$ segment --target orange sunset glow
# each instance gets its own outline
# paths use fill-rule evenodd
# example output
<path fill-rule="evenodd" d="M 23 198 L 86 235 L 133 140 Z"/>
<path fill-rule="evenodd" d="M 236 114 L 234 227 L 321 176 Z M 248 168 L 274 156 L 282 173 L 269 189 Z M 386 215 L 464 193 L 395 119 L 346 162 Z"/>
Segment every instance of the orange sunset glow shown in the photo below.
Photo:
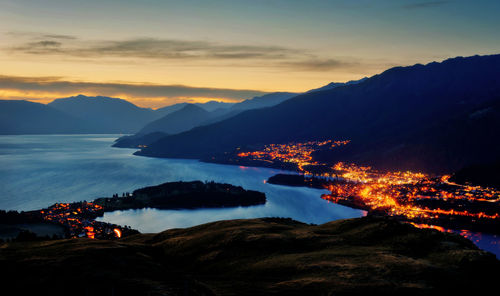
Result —
<path fill-rule="evenodd" d="M 291 5 L 279 2 L 270 5 L 221 2 L 218 10 L 206 3 L 197 5 L 193 11 L 188 5 L 172 2 L 153 1 L 154 5 L 143 6 L 133 0 L 122 3 L 91 1 L 85 3 L 73 2 L 63 6 L 52 0 L 45 5 L 35 4 L 25 5 L 24 1 L 7 1 L 0 10 L 0 99 L 23 99 L 47 104 L 51 99 L 82 94 L 89 96 L 99 95 L 124 98 L 141 107 L 155 108 L 182 102 L 203 102 L 211 100 L 237 102 L 264 93 L 279 91 L 302 92 L 319 87 L 332 81 L 345 82 L 376 74 L 392 66 L 427 62 L 460 54 L 484 54 L 498 48 L 498 39 L 491 39 L 489 34 L 495 30 L 470 21 L 465 17 L 454 18 L 452 14 L 442 13 L 442 19 L 456 26 L 451 34 L 448 27 L 433 26 L 434 20 L 424 14 L 425 10 L 411 4 L 387 3 L 374 7 L 354 3 L 320 2 L 310 6 L 298 2 Z M 470 12 L 461 5 L 435 5 L 435 10 L 451 9 L 459 16 Z M 478 48 L 477 43 L 460 37 L 465 27 L 484 42 Z M 176 91 L 166 90 L 151 92 L 150 86 L 182 86 Z M 49 87 L 53 82 L 39 82 L 48 79 L 66 83 L 65 87 Z M 132 91 L 122 87 L 138 84 L 144 87 Z M 407 21 L 395 27 L 392 23 L 402 17 Z M 41 17 L 53 13 L 53 18 Z M 425 25 L 413 26 L 414 21 Z M 439 33 L 446 34 L 446 38 L 439 37 Z M 309 12 L 317 17 L 308 18 Z M 490 16 L 483 16 L 486 23 Z M 224 11 L 232 11 L 229 17 Z M 203 90 L 193 92 L 193 88 Z"/>

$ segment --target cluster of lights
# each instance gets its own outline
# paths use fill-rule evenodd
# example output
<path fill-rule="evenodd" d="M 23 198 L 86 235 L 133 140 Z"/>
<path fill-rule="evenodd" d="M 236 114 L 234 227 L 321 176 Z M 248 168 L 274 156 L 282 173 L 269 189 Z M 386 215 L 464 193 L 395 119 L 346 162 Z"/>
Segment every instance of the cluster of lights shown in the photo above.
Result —
<path fill-rule="evenodd" d="M 243 152 L 238 153 L 237 156 L 241 158 L 245 158 L 253 160 L 257 160 L 272 163 L 279 162 L 296 164 L 299 171 L 306 173 L 305 166 L 312 165 L 321 165 L 318 162 L 313 160 L 312 153 L 319 149 L 332 149 L 339 146 L 346 145 L 350 142 L 349 140 L 339 141 L 328 140 L 326 141 L 312 141 L 300 143 L 295 142 L 284 144 L 273 144 L 265 145 L 263 149 L 259 151 Z"/>
<path fill-rule="evenodd" d="M 494 189 L 477 186 L 469 186 L 456 184 L 449 182 L 449 176 L 443 176 L 439 178 L 432 178 L 422 173 L 404 172 L 388 172 L 384 173 L 373 170 L 369 167 L 358 167 L 353 164 L 346 165 L 342 163 L 338 163 L 332 168 L 342 181 L 338 182 L 333 182 L 327 187 L 331 191 L 331 195 L 324 195 L 323 198 L 331 201 L 348 203 L 352 201 L 369 210 L 378 210 L 392 216 L 402 216 L 409 220 L 416 219 L 438 219 L 444 216 L 459 216 L 477 219 L 500 219 L 499 212 L 489 213 L 464 209 L 463 201 L 470 205 L 481 203 L 487 206 L 500 203 L 500 191 Z M 447 203 L 449 207 L 457 204 L 458 209 L 442 209 L 438 207 L 425 206 L 425 204 L 440 204 Z"/>
<path fill-rule="evenodd" d="M 88 202 L 83 202 L 79 203 L 58 203 L 46 209 L 40 210 L 38 212 L 44 220 L 62 225 L 68 229 L 70 237 L 87 237 L 92 239 L 99 238 L 109 238 L 113 237 L 120 238 L 122 235 L 122 230 L 118 227 L 111 226 L 106 223 L 95 221 L 94 219 L 102 214 L 103 208 L 99 205 Z"/>
<path fill-rule="evenodd" d="M 500 220 L 500 216 L 497 210 L 500 206 L 500 191 L 494 189 L 477 186 L 465 186 L 449 182 L 450 176 L 443 176 L 439 178 L 432 178 L 428 175 L 416 172 L 384 172 L 378 171 L 368 166 L 361 166 L 339 162 L 333 165 L 319 162 L 313 159 L 313 152 L 322 149 L 330 149 L 347 144 L 351 141 L 331 141 L 314 141 L 302 143 L 274 144 L 266 145 L 262 150 L 238 153 L 238 157 L 253 160 L 265 161 L 273 164 L 282 163 L 295 163 L 300 172 L 307 176 L 319 176 L 308 170 L 320 165 L 330 167 L 330 169 L 320 175 L 330 180 L 328 187 L 331 194 L 321 196 L 327 200 L 369 210 L 376 210 L 391 216 L 403 217 L 410 221 L 430 221 L 449 217 L 468 217 L 472 221 L 488 219 Z"/>

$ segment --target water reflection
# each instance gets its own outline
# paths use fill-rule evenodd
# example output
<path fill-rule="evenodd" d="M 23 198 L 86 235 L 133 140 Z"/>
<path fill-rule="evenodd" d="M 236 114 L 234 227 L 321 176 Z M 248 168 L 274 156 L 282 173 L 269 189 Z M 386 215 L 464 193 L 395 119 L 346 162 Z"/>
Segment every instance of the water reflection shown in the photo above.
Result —
<path fill-rule="evenodd" d="M 7 209 L 28 210 L 46 207 L 56 202 L 69 202 L 87 200 L 133 190 L 141 187 L 155 185 L 170 181 L 212 180 L 242 186 L 247 189 L 259 190 L 266 193 L 268 202 L 265 206 L 235 209 L 187 211 L 171 211 L 166 215 L 153 215 L 148 219 L 133 220 L 142 215 L 120 215 L 129 217 L 126 225 L 133 225 L 140 229 L 147 229 L 151 224 L 160 225 L 164 228 L 184 227 L 219 219 L 228 219 L 272 216 L 289 217 L 309 223 L 322 223 L 336 219 L 361 216 L 363 211 L 356 210 L 341 206 L 331 206 L 318 197 L 327 191 L 304 188 L 295 188 L 265 184 L 264 180 L 280 171 L 277 170 L 202 163 L 195 160 L 169 159 L 160 159 L 132 156 L 132 149 L 122 149 L 109 147 L 116 137 L 108 135 L 32 135 L 28 136 L 0 136 L 0 208 Z M 113 219 L 118 214 L 108 214 L 104 219 Z M 163 228 L 154 228 L 156 232 Z"/>

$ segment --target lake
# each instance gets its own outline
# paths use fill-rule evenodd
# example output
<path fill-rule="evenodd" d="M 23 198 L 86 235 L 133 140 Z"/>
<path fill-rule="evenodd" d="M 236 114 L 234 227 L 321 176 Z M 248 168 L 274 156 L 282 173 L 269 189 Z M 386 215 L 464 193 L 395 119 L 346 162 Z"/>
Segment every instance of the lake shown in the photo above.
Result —
<path fill-rule="evenodd" d="M 303 222 L 319 224 L 338 219 L 363 216 L 364 212 L 339 205 L 329 203 L 321 199 L 320 195 L 329 191 L 315 189 L 290 187 L 268 184 L 263 181 L 281 171 L 264 168 L 256 168 L 204 163 L 195 160 L 147 158 L 131 155 L 136 150 L 110 147 L 118 135 L 22 135 L 20 136 L 0 136 L 0 209 L 15 210 L 31 210 L 43 208 L 58 202 L 90 201 L 98 197 L 109 196 L 115 193 L 130 192 L 138 188 L 173 181 L 190 181 L 194 180 L 223 182 L 241 186 L 245 188 L 265 192 L 268 200 L 266 205 L 242 208 L 183 210 L 161 210 L 149 209 L 107 213 L 100 220 L 123 225 L 128 225 L 143 232 L 156 232 L 171 228 L 187 227 L 208 222 L 225 219 L 265 217 L 289 217 Z"/>

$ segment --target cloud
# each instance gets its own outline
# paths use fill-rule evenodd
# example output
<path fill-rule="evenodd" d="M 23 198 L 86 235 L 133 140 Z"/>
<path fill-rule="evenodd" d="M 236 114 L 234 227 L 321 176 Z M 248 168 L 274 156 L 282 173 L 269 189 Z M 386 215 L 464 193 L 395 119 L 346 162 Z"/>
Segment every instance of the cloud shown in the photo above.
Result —
<path fill-rule="evenodd" d="M 225 44 L 200 40 L 187 40 L 152 38 L 146 37 L 121 40 L 83 40 L 74 36 L 39 33 L 9 33 L 14 37 L 13 44 L 4 49 L 7 53 L 20 55 L 67 57 L 71 57 L 73 61 L 80 59 L 84 62 L 94 61 L 99 62 L 115 62 L 119 59 L 135 62 L 139 59 L 147 59 L 160 62 L 173 63 L 178 62 L 185 66 L 192 65 L 210 67 L 254 67 L 283 69 L 283 67 L 296 71 L 316 71 L 320 72 L 359 65 L 343 59 L 319 56 L 305 49 L 298 49 L 281 46 L 265 45 Z"/>
<path fill-rule="evenodd" d="M 338 59 L 320 59 L 314 58 L 312 59 L 296 61 L 286 62 L 281 63 L 282 66 L 300 70 L 317 72 L 334 70 L 337 69 L 355 68 L 361 65 L 356 62 L 351 62 Z"/>
<path fill-rule="evenodd" d="M 40 41 L 32 43 L 34 46 L 47 47 L 59 47 L 63 44 L 62 43 L 55 41 L 46 40 L 44 41 Z"/>
<path fill-rule="evenodd" d="M 77 39 L 77 37 L 70 35 L 59 34 L 41 33 L 37 32 L 17 31 L 10 31 L 5 34 L 8 36 L 16 38 L 20 38 L 41 39 L 56 39 L 69 40 L 73 40 Z"/>
<path fill-rule="evenodd" d="M 451 2 L 452 1 L 423 1 L 414 3 L 410 4 L 408 4 L 401 6 L 405 9 L 419 9 L 430 8 L 439 6 L 447 4 Z"/>
<path fill-rule="evenodd" d="M 74 36 L 69 35 L 53 34 L 44 34 L 40 37 L 44 38 L 55 39 L 60 39 L 71 40 L 78 39 Z"/>
<path fill-rule="evenodd" d="M 60 41 L 53 41 L 54 38 L 41 38 L 54 35 L 43 34 L 39 36 L 39 41 L 34 42 L 32 41 L 24 42 L 18 45 L 6 49 L 12 53 L 47 55 L 62 55 L 74 57 L 97 58 L 111 57 L 128 58 L 171 59 L 189 59 L 193 60 L 206 59 L 220 60 L 243 59 L 247 58 L 254 59 L 280 59 L 287 58 L 302 54 L 297 50 L 276 46 L 263 46 L 220 44 L 206 41 L 197 41 L 151 38 L 138 38 L 125 40 L 91 41 L 68 37 L 63 44 L 61 38 L 56 38 Z"/>
<path fill-rule="evenodd" d="M 195 87 L 180 85 L 134 84 L 136 83 L 104 83 L 68 81 L 60 77 L 24 77 L 0 75 L 0 92 L 15 94 L 16 99 L 24 94 L 35 99 L 37 95 L 44 98 L 48 93 L 53 99 L 55 94 L 61 96 L 65 96 L 79 94 L 113 96 L 120 96 L 128 98 L 135 98 L 136 103 L 142 100 L 149 102 L 160 102 L 159 105 L 164 105 L 169 102 L 185 101 L 188 99 L 198 98 L 202 99 L 211 98 L 225 99 L 228 101 L 239 101 L 261 95 L 265 94 L 265 92 L 254 90 L 245 90 L 218 88 Z"/>

